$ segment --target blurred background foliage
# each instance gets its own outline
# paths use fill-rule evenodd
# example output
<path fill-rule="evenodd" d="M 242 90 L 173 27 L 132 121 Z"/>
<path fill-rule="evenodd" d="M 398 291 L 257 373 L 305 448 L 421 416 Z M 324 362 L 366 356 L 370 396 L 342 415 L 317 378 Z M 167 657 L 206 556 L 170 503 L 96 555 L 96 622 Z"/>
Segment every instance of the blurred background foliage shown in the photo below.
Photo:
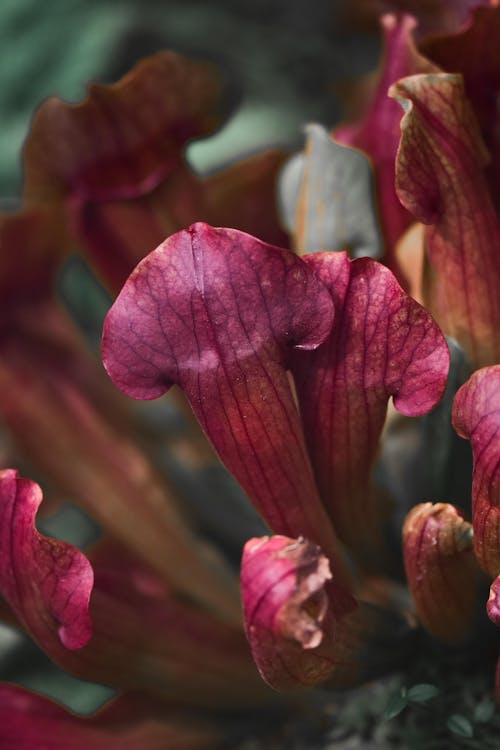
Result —
<path fill-rule="evenodd" d="M 357 77 L 375 64 L 379 50 L 375 37 L 347 30 L 341 20 L 345 0 L 199 0 L 14 0 L 2 0 L 0 7 L 0 193 L 3 197 L 18 194 L 21 182 L 19 154 L 34 110 L 44 98 L 54 94 L 72 102 L 84 98 L 87 81 L 112 82 L 122 75 L 141 57 L 166 48 L 220 63 L 230 77 L 234 114 L 220 133 L 190 149 L 190 160 L 203 172 L 236 157 L 269 145 L 298 143 L 303 123 L 316 119 L 329 126 L 340 118 L 339 100 L 336 94 L 338 82 Z"/>

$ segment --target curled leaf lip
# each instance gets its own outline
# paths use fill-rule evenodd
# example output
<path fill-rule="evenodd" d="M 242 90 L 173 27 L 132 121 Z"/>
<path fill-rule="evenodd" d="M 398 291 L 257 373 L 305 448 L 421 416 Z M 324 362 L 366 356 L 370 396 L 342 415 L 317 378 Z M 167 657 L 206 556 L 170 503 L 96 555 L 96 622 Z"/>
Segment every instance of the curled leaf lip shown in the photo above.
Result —
<path fill-rule="evenodd" d="M 450 353 L 444 337 L 428 312 L 405 293 L 390 270 L 371 258 L 350 260 L 346 253 L 323 252 L 306 256 L 305 261 L 318 275 L 331 293 L 336 309 L 336 321 L 328 338 L 317 350 L 307 354 L 293 353 L 291 368 L 295 381 L 305 435 L 321 496 L 339 536 L 359 563 L 372 569 L 390 568 L 389 554 L 385 542 L 385 527 L 389 506 L 388 498 L 373 485 L 372 473 L 386 416 L 388 400 L 392 396 L 396 410 L 407 416 L 420 416 L 435 407 L 444 393 L 450 360 Z"/>
<path fill-rule="evenodd" d="M 480 586 L 480 571 L 473 553 L 473 532 L 471 524 L 466 521 L 461 510 L 450 504 L 425 502 L 415 506 L 408 515 L 403 526 L 403 547 L 406 575 L 418 618 L 428 632 L 440 641 L 451 644 L 464 642 L 471 636 L 476 620 Z"/>
<path fill-rule="evenodd" d="M 500 354 L 500 299 L 498 293 L 500 280 L 499 229 L 497 216 L 484 169 L 490 158 L 460 73 L 440 73 L 404 77 L 390 88 L 389 95 L 401 101 L 405 110 L 401 125 L 401 137 L 396 166 L 396 191 L 402 203 L 420 222 L 429 225 L 425 230 L 424 241 L 428 271 L 424 276 L 423 294 L 426 306 L 433 314 L 445 333 L 456 338 L 476 368 L 497 362 Z"/>
<path fill-rule="evenodd" d="M 10 605 L 22 623 L 42 647 L 50 648 L 50 644 L 58 641 L 68 650 L 78 650 L 87 645 L 92 636 L 92 624 L 89 612 L 90 598 L 94 581 L 92 566 L 82 552 L 68 544 L 43 536 L 35 528 L 35 517 L 42 498 L 41 488 L 32 481 L 21 478 L 16 470 L 8 469 L 0 472 L 0 535 L 2 553 L 0 560 L 0 592 Z"/>

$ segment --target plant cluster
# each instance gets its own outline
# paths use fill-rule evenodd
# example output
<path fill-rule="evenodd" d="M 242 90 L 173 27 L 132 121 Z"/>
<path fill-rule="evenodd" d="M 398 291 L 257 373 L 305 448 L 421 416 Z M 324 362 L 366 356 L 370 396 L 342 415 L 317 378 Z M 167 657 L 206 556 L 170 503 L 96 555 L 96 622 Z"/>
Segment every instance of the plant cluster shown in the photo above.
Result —
<path fill-rule="evenodd" d="M 0 746 L 43 750 L 101 748 L 150 750 L 235 747 L 243 716 L 286 717 L 320 685 L 322 695 L 407 669 L 385 707 L 386 720 L 441 705 L 442 741 L 472 742 L 476 731 L 487 747 L 495 724 L 493 695 L 500 701 L 500 661 L 494 682 L 500 612 L 500 315 L 499 172 L 500 10 L 495 2 L 439 3 L 433 22 L 400 13 L 382 16 L 385 58 L 362 114 L 332 130 L 309 124 L 303 152 L 291 156 L 275 150 L 254 155 L 206 177 L 197 176 L 185 159 L 186 145 L 215 131 L 224 117 L 224 79 L 215 67 L 165 51 L 143 61 L 115 85 L 90 85 L 87 100 L 75 106 L 50 98 L 36 112 L 24 150 L 24 187 L 21 210 L 0 218 L 0 413 L 5 434 L 0 477 L 0 602 L 4 620 L 25 630 L 57 665 L 79 677 L 113 687 L 117 694 L 98 712 L 84 718 L 15 684 L 0 684 Z M 228 552 L 213 543 L 227 534 L 219 509 L 232 491 L 223 488 L 204 514 L 205 532 L 187 495 L 205 496 L 203 473 L 219 457 L 268 527 L 244 543 L 239 576 Z M 101 364 L 61 298 L 60 273 L 76 247 L 114 300 L 103 324 Z M 464 659 L 472 653 L 492 697 L 480 687 L 469 717 L 442 698 L 447 686 L 414 667 L 423 642 Z M 99 524 L 99 537 L 83 549 L 37 530 L 35 520 L 56 510 L 68 497 Z M 417 721 L 405 736 L 408 748 L 422 741 Z M 148 411 L 133 400 L 156 402 Z"/>

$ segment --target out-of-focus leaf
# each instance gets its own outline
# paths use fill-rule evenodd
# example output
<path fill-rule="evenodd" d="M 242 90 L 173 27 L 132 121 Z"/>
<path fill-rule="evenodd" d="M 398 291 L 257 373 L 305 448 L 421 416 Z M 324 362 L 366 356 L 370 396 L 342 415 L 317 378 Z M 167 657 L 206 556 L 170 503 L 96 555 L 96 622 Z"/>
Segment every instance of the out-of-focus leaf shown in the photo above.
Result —
<path fill-rule="evenodd" d="M 394 693 L 389 699 L 383 715 L 386 720 L 391 720 L 400 714 L 408 705 L 408 699 L 405 688 L 401 688 L 398 692 Z"/>
<path fill-rule="evenodd" d="M 0 537 L 1 541 L 0 576 L 0 591 L 14 611 L 21 622 L 43 648 L 49 649 L 53 647 L 77 650 L 85 646 L 92 637 L 92 624 L 89 612 L 89 602 L 94 580 L 92 567 L 86 557 L 71 545 L 40 535 L 35 528 L 35 517 L 42 498 L 40 487 L 29 480 L 20 478 L 15 470 L 0 471 Z"/>
<path fill-rule="evenodd" d="M 424 703 L 436 697 L 441 693 L 438 687 L 434 685 L 425 683 L 421 683 L 413 686 L 407 690 L 406 697 L 411 702 Z"/>
<path fill-rule="evenodd" d="M 458 736 L 466 738 L 472 738 L 474 735 L 474 730 L 472 724 L 465 716 L 458 714 L 451 714 L 447 720 L 447 726 L 450 731 Z"/>
<path fill-rule="evenodd" d="M 474 720 L 479 723 L 486 723 L 490 721 L 494 715 L 495 711 L 495 704 L 493 700 L 489 699 L 486 699 L 476 704 L 474 708 Z"/>
<path fill-rule="evenodd" d="M 126 28 L 131 22 L 132 12 L 131 4 L 124 1 L 114 5 L 104 2 L 83 2 L 79 0 L 54 0 L 42 7 L 36 0 L 6 0 L 2 5 L 2 22 L 0 26 L 0 46 L 2 50 L 2 64 L 0 72 L 0 88 L 2 92 L 2 128 L 0 132 L 0 191 L 11 195 L 19 184 L 19 153 L 28 129 L 31 111 L 36 104 L 46 97 L 55 94 L 71 100 L 80 97 L 86 81 L 101 77 Z"/>
<path fill-rule="evenodd" d="M 396 153 L 400 138 L 400 123 L 401 115 L 394 103 L 387 96 L 388 87 L 402 77 L 436 69 L 434 65 L 419 54 L 415 46 L 412 35 L 415 22 L 411 16 L 386 15 L 382 17 L 382 26 L 384 35 L 385 53 L 382 63 L 375 92 L 363 117 L 356 122 L 342 125 L 334 130 L 335 137 L 339 142 L 358 148 L 370 158 L 375 176 L 376 196 L 382 229 L 382 235 L 385 241 L 385 261 L 394 272 L 401 283 L 406 284 L 394 253 L 396 243 L 411 222 L 411 215 L 395 193 L 394 176 Z"/>

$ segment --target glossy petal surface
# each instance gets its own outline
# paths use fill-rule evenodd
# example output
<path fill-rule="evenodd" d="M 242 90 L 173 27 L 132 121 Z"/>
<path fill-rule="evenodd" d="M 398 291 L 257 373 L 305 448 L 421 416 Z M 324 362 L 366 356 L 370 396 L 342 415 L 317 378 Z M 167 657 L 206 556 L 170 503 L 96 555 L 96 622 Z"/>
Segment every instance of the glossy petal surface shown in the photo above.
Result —
<path fill-rule="evenodd" d="M 488 156 L 460 76 L 449 73 L 429 76 L 414 76 L 400 81 L 391 88 L 391 96 L 398 98 L 406 112 L 402 122 L 402 136 L 397 163 L 396 186 L 401 201 L 422 222 L 429 225 L 424 239 L 429 265 L 424 293 L 427 305 L 435 315 L 444 332 L 456 338 L 476 367 L 497 362 L 500 358 L 500 249 L 498 223 L 484 171 Z"/>
<path fill-rule="evenodd" d="M 378 567 L 383 546 L 382 529 L 386 516 L 384 499 L 372 487 L 371 474 L 386 413 L 388 399 L 392 396 L 397 410 L 408 416 L 422 415 L 434 407 L 443 394 L 449 365 L 449 351 L 443 336 L 429 314 L 403 291 L 390 271 L 372 259 L 349 260 L 345 254 L 323 253 L 307 257 L 307 261 L 329 289 L 335 302 L 336 321 L 329 339 L 314 352 L 296 352 L 292 364 L 308 447 L 322 498 L 340 537 L 361 561 Z"/>
<path fill-rule="evenodd" d="M 470 441 L 474 458 L 472 501 L 475 552 L 482 567 L 494 579 L 500 574 L 500 365 L 477 370 L 457 393 L 454 401 L 452 417 L 454 427 L 458 434 Z"/>
<path fill-rule="evenodd" d="M 93 585 L 93 570 L 87 559 L 80 551 L 68 544 L 44 536 L 38 533 L 35 527 L 35 517 L 42 498 L 41 490 L 34 482 L 19 477 L 15 470 L 0 471 L 0 591 L 22 623 L 43 648 L 82 649 L 92 636 L 92 626 L 89 614 L 89 601 Z"/>
<path fill-rule="evenodd" d="M 273 529 L 291 535 L 307 534 L 329 554 L 336 548 L 335 538 L 319 500 L 286 370 L 292 347 L 314 349 L 326 338 L 332 325 L 333 305 L 327 290 L 299 257 L 232 229 L 215 229 L 201 223 L 169 238 L 136 268 L 106 318 L 103 340 L 103 361 L 112 379 L 126 393 L 136 398 L 157 398 L 175 382 L 183 389 L 198 419 L 221 458 Z"/>
<path fill-rule="evenodd" d="M 478 598 L 479 570 L 473 554 L 473 536 L 472 527 L 454 506 L 442 503 L 424 503 L 416 506 L 407 517 L 403 529 L 403 547 L 407 579 L 414 602 L 418 619 L 434 637 L 446 643 L 457 643 L 464 640 L 471 632 L 476 616 L 476 607 Z"/>

